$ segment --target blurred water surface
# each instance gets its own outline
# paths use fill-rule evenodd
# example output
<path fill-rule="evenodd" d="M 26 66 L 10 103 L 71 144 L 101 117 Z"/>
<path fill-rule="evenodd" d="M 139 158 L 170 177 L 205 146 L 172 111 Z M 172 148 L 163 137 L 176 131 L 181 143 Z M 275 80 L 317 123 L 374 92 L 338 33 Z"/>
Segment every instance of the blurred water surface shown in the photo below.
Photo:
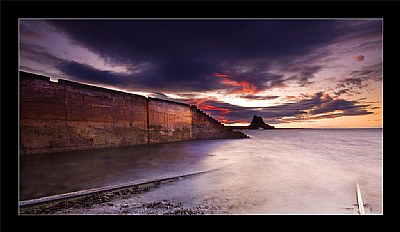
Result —
<path fill-rule="evenodd" d="M 128 148 L 120 148 L 26 156 L 20 157 L 20 200 L 24 200 L 73 191 L 122 183 L 139 179 L 159 176 L 163 174 L 218 169 L 214 171 L 174 182 L 141 195 L 143 201 L 154 201 L 164 199 L 207 205 L 215 205 L 222 213 L 237 214 L 352 214 L 356 212 L 355 185 L 359 182 L 368 214 L 382 214 L 383 146 L 382 129 L 293 129 L 291 130 L 243 130 L 251 139 L 191 141 L 140 146 Z"/>

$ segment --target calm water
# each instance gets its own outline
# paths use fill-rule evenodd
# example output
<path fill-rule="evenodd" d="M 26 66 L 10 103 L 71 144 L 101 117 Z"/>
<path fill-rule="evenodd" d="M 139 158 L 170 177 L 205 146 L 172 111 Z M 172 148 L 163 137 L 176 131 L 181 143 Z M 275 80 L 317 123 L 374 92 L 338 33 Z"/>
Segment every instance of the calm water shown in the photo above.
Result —
<path fill-rule="evenodd" d="M 367 213 L 378 214 L 383 213 L 382 200 L 382 174 L 383 144 L 382 129 L 305 129 L 301 130 L 243 130 L 252 139 L 192 141 L 125 148 L 20 157 L 20 199 L 23 200 L 60 193 L 120 183 L 170 173 L 218 169 L 214 171 L 171 183 L 141 195 L 141 201 L 155 201 L 165 199 L 207 205 L 216 205 L 220 213 L 239 214 L 354 214 L 356 201 L 355 186 L 359 180 L 364 202 L 368 204 Z"/>

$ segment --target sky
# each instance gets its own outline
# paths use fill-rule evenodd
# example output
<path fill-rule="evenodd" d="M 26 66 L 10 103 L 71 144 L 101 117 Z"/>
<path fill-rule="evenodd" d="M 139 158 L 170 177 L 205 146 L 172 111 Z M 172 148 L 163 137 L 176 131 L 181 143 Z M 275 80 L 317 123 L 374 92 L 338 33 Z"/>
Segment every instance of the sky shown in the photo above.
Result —
<path fill-rule="evenodd" d="M 279 128 L 341 128 L 382 127 L 383 101 L 382 97 L 383 73 L 383 20 L 379 19 L 145 19 L 48 19 L 44 20 L 19 19 L 19 70 L 50 76 L 51 80 L 64 79 L 142 95 L 175 101 L 194 105 L 226 125 L 248 125 L 254 115 L 263 117 L 264 122 Z"/>

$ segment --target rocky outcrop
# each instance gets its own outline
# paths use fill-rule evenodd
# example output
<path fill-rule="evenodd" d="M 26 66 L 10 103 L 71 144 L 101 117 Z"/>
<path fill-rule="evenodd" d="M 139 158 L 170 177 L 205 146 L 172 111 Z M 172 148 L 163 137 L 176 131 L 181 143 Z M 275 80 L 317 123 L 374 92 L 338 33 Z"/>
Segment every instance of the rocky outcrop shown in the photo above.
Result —
<path fill-rule="evenodd" d="M 264 119 L 260 116 L 258 116 L 254 115 L 252 120 L 249 126 L 248 125 L 248 129 L 274 129 L 275 127 L 265 123 L 263 120 Z"/>

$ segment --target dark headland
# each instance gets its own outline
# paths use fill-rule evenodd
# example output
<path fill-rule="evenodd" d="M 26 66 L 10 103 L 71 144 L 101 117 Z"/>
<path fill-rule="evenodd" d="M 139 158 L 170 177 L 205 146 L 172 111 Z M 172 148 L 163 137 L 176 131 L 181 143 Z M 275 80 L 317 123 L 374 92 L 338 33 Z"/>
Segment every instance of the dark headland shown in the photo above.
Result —
<path fill-rule="evenodd" d="M 230 128 L 235 129 L 251 129 L 249 130 L 264 129 L 270 130 L 275 129 L 304 129 L 302 128 L 277 128 L 271 125 L 267 124 L 266 124 L 261 116 L 254 115 L 252 120 L 250 124 L 247 126 L 229 126 Z"/>
<path fill-rule="evenodd" d="M 245 126 L 230 126 L 231 128 L 236 129 L 253 129 L 251 130 L 260 129 L 276 129 L 275 127 L 265 123 L 263 120 L 264 119 L 260 116 L 254 115 L 252 120 L 250 124 L 251 125 Z"/>

